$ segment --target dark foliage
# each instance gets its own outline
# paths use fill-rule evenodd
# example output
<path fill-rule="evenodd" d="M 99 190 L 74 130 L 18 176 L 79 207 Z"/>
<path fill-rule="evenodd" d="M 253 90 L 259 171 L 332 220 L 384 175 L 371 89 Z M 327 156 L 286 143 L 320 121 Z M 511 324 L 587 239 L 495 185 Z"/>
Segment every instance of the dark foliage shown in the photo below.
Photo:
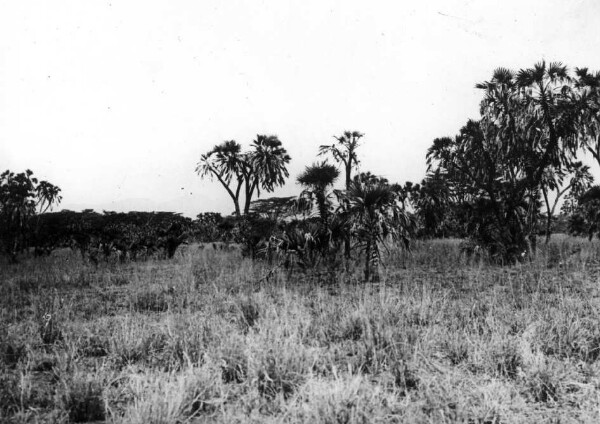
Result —
<path fill-rule="evenodd" d="M 505 69 L 497 69 L 491 80 L 477 85 L 484 93 L 479 121 L 468 121 L 455 138 L 446 137 L 435 139 L 426 156 L 430 172 L 439 173 L 449 185 L 451 195 L 460 194 L 468 204 L 468 231 L 475 242 L 487 249 L 492 259 L 502 263 L 511 263 L 535 253 L 537 232 L 539 227 L 542 194 L 557 188 L 561 180 L 575 164 L 576 155 L 581 143 L 579 128 L 581 109 L 586 107 L 578 98 L 566 69 L 561 63 L 541 63 L 515 73 Z"/>
<path fill-rule="evenodd" d="M 36 253 L 48 253 L 57 248 L 70 246 L 79 249 L 82 255 L 90 258 L 95 263 L 102 257 L 106 259 L 115 256 L 121 261 L 138 259 L 157 255 L 172 258 L 180 245 L 185 242 L 192 232 L 192 220 L 176 213 L 168 212 L 131 212 L 127 213 L 105 212 L 101 215 L 89 209 L 81 212 L 64 211 L 44 214 L 34 217 L 36 230 L 30 235 L 29 244 Z"/>
<path fill-rule="evenodd" d="M 54 205 L 60 203 L 61 199 L 59 188 L 45 181 L 38 181 L 30 170 L 17 174 L 8 170 L 0 174 L 0 247 L 13 263 L 17 261 L 17 255 L 28 248 L 28 240 L 35 228 L 35 222 L 31 219 L 37 214 L 45 212 Z"/>

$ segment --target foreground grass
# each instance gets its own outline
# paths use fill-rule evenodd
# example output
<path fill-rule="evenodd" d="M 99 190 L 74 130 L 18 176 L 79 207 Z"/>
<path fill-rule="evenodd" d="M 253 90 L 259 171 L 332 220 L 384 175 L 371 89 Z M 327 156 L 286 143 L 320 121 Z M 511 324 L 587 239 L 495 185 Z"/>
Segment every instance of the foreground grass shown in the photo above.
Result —
<path fill-rule="evenodd" d="M 394 422 L 419 423 L 537 423 L 600 422 L 600 245 L 561 237 L 542 249 L 534 262 L 506 268 L 488 266 L 460 257 L 457 241 L 421 242 L 412 254 L 390 252 L 379 284 L 360 283 L 361 270 L 349 266 L 344 271 L 301 273 L 243 259 L 236 251 L 225 252 L 191 246 L 173 261 L 102 265 L 97 269 L 68 252 L 14 266 L 0 266 L 0 422 L 93 422 L 146 423 L 206 422 L 339 423 Z"/>

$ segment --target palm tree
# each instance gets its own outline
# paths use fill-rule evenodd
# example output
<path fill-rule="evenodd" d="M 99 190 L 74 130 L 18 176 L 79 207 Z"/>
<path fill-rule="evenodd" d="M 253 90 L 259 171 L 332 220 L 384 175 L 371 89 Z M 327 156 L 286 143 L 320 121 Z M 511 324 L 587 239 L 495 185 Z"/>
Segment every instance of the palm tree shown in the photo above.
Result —
<path fill-rule="evenodd" d="M 18 252 L 26 247 L 27 240 L 30 235 L 30 220 L 36 213 L 36 207 L 40 208 L 41 214 L 54 205 L 59 204 L 62 198 L 59 194 L 61 189 L 45 181 L 38 182 L 37 178 L 33 177 L 33 172 L 30 170 L 17 174 L 7 170 L 0 175 L 0 243 L 10 258 L 11 262 L 16 262 Z"/>
<path fill-rule="evenodd" d="M 275 187 L 285 185 L 285 179 L 290 176 L 286 165 L 292 160 L 276 135 L 258 135 L 252 144 L 253 150 L 246 155 L 246 167 L 244 168 L 245 178 L 245 199 L 244 214 L 248 214 L 253 196 L 255 192 L 260 196 L 260 189 L 270 192 L 274 191 Z"/>
<path fill-rule="evenodd" d="M 520 70 L 516 77 L 516 83 L 519 89 L 519 94 L 526 109 L 521 119 L 523 128 L 527 133 L 529 143 L 533 142 L 542 154 L 541 159 L 531 175 L 530 185 L 538 188 L 548 167 L 561 168 L 567 159 L 571 159 L 576 153 L 578 146 L 578 136 L 576 128 L 576 118 L 572 96 L 572 80 L 567 71 L 567 67 L 558 62 L 547 64 L 543 61 L 532 68 Z"/>
<path fill-rule="evenodd" d="M 576 69 L 577 77 L 575 81 L 575 97 L 580 107 L 578 126 L 583 148 L 589 151 L 600 166 L 600 71 L 593 74 L 589 72 L 587 68 Z"/>
<path fill-rule="evenodd" d="M 482 201 L 476 204 L 485 205 L 485 214 L 494 214 L 493 225 L 502 236 L 496 244 L 505 246 L 514 245 L 507 252 L 520 252 L 524 249 L 534 254 L 536 248 L 537 221 L 540 215 L 540 197 L 545 183 L 550 175 L 559 173 L 573 161 L 579 145 L 577 129 L 577 107 L 573 99 L 573 82 L 563 64 L 542 62 L 516 73 L 501 67 L 495 71 L 491 80 L 477 85 L 485 93 L 481 106 L 481 120 L 468 125 L 455 140 L 447 139 L 436 141 L 427 156 L 450 165 L 445 167 L 461 175 L 473 190 L 473 195 Z M 487 228 L 481 224 L 477 228 Z"/>
<path fill-rule="evenodd" d="M 332 186 L 339 176 L 339 172 L 336 167 L 326 162 L 314 164 L 305 168 L 305 171 L 296 180 L 306 189 L 302 192 L 301 197 L 309 199 L 312 203 L 316 205 L 321 222 L 326 228 L 329 219 L 331 202 L 327 193 L 328 187 Z"/>
<path fill-rule="evenodd" d="M 37 206 L 39 210 L 38 214 L 42 214 L 46 212 L 51 208 L 53 204 L 58 204 L 62 201 L 62 196 L 60 196 L 61 189 L 46 181 L 40 181 L 35 190 L 37 199 Z"/>
<path fill-rule="evenodd" d="M 239 202 L 240 191 L 245 177 L 244 173 L 245 165 L 245 156 L 241 151 L 241 145 L 234 140 L 230 140 L 215 146 L 207 153 L 202 155 L 200 160 L 197 165 L 196 172 L 202 177 L 207 177 L 211 178 L 216 177 L 225 189 L 233 201 L 235 209 L 235 215 L 240 216 L 241 212 Z M 229 186 L 233 181 L 233 187 Z"/>
<path fill-rule="evenodd" d="M 380 244 L 385 245 L 386 238 L 390 237 L 397 240 L 408 236 L 412 226 L 410 217 L 398 204 L 397 193 L 391 186 L 384 181 L 370 180 L 363 180 L 359 178 L 354 178 L 345 194 L 345 198 L 348 203 L 348 211 L 352 225 L 353 232 L 358 241 L 358 245 L 365 254 L 365 281 L 379 280 L 378 267 L 380 259 Z"/>
<path fill-rule="evenodd" d="M 226 190 L 233 201 L 235 209 L 235 215 L 240 216 L 242 211 L 240 204 L 240 196 L 242 187 L 244 187 L 245 201 L 243 210 L 244 214 L 248 214 L 254 193 L 260 195 L 260 189 L 271 192 L 278 186 L 282 186 L 289 175 L 286 165 L 292 160 L 280 141 L 276 136 L 257 135 L 251 146 L 251 151 L 243 152 L 240 144 L 233 140 L 227 141 L 215 146 L 207 153 L 202 155 L 195 171 L 202 177 L 216 178 Z"/>
<path fill-rule="evenodd" d="M 340 136 L 333 136 L 338 141 L 332 145 L 321 145 L 319 149 L 319 155 L 331 154 L 336 162 L 344 164 L 345 176 L 345 186 L 347 190 L 352 180 L 352 168 L 358 166 L 359 163 L 356 151 L 359 146 L 359 140 L 365 135 L 357 131 L 346 131 Z"/>
<path fill-rule="evenodd" d="M 333 136 L 338 141 L 332 145 L 321 145 L 319 149 L 319 156 L 324 155 L 331 154 L 336 162 L 344 164 L 345 180 L 345 189 L 348 190 L 352 179 L 352 170 L 354 167 L 358 167 L 359 163 L 357 155 L 357 151 L 360 139 L 365 135 L 357 131 L 346 131 L 340 136 Z M 344 242 L 344 251 L 345 257 L 349 259 L 351 254 L 351 247 L 350 236 L 346 234 Z"/>
<path fill-rule="evenodd" d="M 338 169 L 325 161 L 307 166 L 302 174 L 298 176 L 297 181 L 305 188 L 299 197 L 298 204 L 310 205 L 311 209 L 316 206 L 319 219 L 319 223 L 317 229 L 313 231 L 312 244 L 323 258 L 333 259 L 330 255 L 331 251 L 330 247 L 333 239 L 331 231 L 331 226 L 333 219 L 331 198 L 334 193 L 328 192 L 329 188 L 334 184 L 339 175 Z"/>

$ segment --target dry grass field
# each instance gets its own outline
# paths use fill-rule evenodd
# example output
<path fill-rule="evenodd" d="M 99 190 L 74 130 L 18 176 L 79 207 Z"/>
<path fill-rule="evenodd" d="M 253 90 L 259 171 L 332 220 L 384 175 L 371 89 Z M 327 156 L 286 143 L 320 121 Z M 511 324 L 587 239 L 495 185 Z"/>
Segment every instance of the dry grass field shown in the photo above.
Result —
<path fill-rule="evenodd" d="M 96 268 L 71 251 L 57 252 L 49 258 L 27 260 L 18 266 L 0 265 L 0 422 L 235 423 L 479 423 L 600 423 L 600 244 L 557 236 L 548 247 L 543 245 L 535 261 L 510 267 L 495 267 L 461 257 L 457 241 L 418 242 L 411 255 L 397 250 L 386 254 L 379 284 L 364 284 L 360 266 L 333 273 L 291 271 L 242 258 L 239 252 L 188 246 L 171 261 L 153 261 L 123 264 L 103 262 Z"/>

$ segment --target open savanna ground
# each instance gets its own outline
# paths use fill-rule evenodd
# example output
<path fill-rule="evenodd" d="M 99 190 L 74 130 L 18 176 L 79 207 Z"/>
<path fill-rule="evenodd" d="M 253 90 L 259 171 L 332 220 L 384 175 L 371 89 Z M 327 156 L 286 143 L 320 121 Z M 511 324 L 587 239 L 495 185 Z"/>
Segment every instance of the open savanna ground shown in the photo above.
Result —
<path fill-rule="evenodd" d="M 349 266 L 344 270 L 303 272 L 243 258 L 239 252 L 188 246 L 172 260 L 129 263 L 101 263 L 96 267 L 70 251 L 57 252 L 50 257 L 0 267 L 0 422 L 78 422 L 173 423 L 185 422 L 328 423 L 404 422 L 409 423 L 600 423 L 600 243 L 556 236 L 549 246 L 542 246 L 534 261 L 508 267 L 495 267 L 461 256 L 458 240 L 418 241 L 411 254 L 395 250 L 384 254 L 380 283 L 363 283 L 361 265 Z"/>

